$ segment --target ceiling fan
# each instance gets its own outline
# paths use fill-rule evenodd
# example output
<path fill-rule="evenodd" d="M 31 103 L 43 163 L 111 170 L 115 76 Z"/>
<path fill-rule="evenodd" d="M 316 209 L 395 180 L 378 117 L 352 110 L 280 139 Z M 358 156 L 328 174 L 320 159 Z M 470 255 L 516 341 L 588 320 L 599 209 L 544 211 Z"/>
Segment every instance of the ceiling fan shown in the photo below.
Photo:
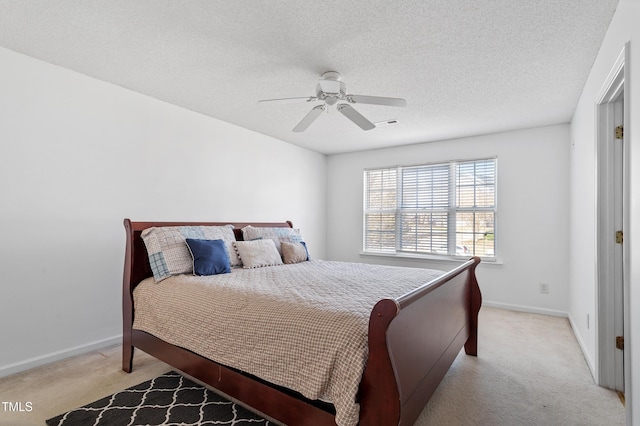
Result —
<path fill-rule="evenodd" d="M 374 96 L 346 94 L 346 86 L 338 72 L 333 71 L 329 71 L 322 74 L 320 79 L 317 84 L 315 96 L 261 100 L 257 102 L 260 104 L 271 103 L 284 103 L 311 102 L 322 101 L 323 103 L 316 106 L 293 128 L 293 132 L 304 132 L 324 111 L 328 111 L 328 107 L 336 105 L 336 110 L 364 130 L 371 130 L 377 126 L 353 108 L 350 104 L 369 104 L 402 107 L 406 107 L 406 99 Z"/>

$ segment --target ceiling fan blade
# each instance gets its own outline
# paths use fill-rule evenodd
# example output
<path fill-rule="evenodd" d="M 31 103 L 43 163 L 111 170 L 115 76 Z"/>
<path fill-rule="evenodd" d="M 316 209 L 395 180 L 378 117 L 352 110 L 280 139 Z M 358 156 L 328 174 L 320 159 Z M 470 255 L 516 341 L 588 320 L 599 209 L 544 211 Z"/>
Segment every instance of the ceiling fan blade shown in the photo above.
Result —
<path fill-rule="evenodd" d="M 348 102 L 353 103 L 372 104 L 389 106 L 406 107 L 407 104 L 405 99 L 400 98 L 380 97 L 376 96 L 354 95 L 347 95 L 346 98 Z"/>
<path fill-rule="evenodd" d="M 293 97 L 295 98 L 290 98 L 272 99 L 262 100 L 258 101 L 258 104 L 275 103 L 294 103 L 309 102 L 316 101 L 319 99 L 316 97 Z"/>
<path fill-rule="evenodd" d="M 306 130 L 322 113 L 326 109 L 325 105 L 318 105 L 311 110 L 293 129 L 294 132 L 302 132 Z"/>
<path fill-rule="evenodd" d="M 340 104 L 337 106 L 337 110 L 354 123 L 364 130 L 370 130 L 376 127 L 375 125 L 363 116 L 348 104 Z"/>

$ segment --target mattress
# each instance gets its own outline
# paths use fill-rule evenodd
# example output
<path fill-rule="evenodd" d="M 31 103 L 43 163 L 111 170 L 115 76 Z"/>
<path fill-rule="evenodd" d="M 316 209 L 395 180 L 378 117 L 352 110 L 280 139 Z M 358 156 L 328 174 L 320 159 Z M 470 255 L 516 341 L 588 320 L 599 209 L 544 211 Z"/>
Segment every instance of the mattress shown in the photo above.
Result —
<path fill-rule="evenodd" d="M 415 288 L 434 279 L 444 272 L 435 270 L 316 260 L 306 262 L 251 269 L 233 268 L 231 273 L 211 276 L 176 275 L 157 283 L 152 279 L 144 280 L 134 291 L 135 316 L 133 328 L 147 332 L 171 344 L 185 348 L 219 363 L 248 373 L 274 384 L 292 389 L 311 399 L 331 400 L 336 409 L 336 424 L 341 425 L 357 425 L 358 418 L 357 392 L 367 358 L 368 327 L 369 315 L 376 302 L 385 298 L 397 298 Z"/>

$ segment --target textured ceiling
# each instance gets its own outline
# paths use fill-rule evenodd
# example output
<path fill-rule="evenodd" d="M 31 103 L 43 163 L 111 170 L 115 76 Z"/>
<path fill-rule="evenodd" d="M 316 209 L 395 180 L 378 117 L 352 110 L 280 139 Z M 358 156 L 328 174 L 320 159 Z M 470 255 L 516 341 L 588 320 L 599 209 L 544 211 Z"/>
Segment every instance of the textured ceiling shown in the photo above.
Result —
<path fill-rule="evenodd" d="M 0 46 L 319 152 L 336 153 L 439 140 L 569 122 L 583 86 L 617 4 L 617 0 L 492 0 L 338 1 L 176 0 L 60 1 L 0 0 Z M 313 104 L 257 105 L 257 100 L 312 95 L 321 73 L 331 70 L 340 71 L 348 93 L 406 98 L 407 108 L 361 105 L 353 106 L 373 123 L 396 118 L 399 124 L 363 131 L 334 110 L 322 115 L 304 134 L 290 131 L 305 116 Z"/>

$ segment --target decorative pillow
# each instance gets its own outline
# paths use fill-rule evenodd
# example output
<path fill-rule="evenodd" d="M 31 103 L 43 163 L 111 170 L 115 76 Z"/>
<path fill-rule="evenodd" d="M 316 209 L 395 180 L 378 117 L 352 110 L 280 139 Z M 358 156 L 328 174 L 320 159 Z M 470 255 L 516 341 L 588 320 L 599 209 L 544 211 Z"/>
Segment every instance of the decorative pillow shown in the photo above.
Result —
<path fill-rule="evenodd" d="M 262 240 L 244 241 L 237 241 L 234 243 L 239 256 L 242 262 L 242 267 L 248 269 L 269 266 L 280 265 L 282 264 L 282 260 L 275 246 L 275 243 L 270 239 L 260 239 Z"/>
<path fill-rule="evenodd" d="M 231 273 L 229 257 L 224 241 L 220 239 L 214 240 L 204 240 L 187 238 L 186 242 L 193 258 L 193 271 L 194 275 L 213 275 L 227 273 Z"/>
<path fill-rule="evenodd" d="M 304 242 L 296 243 L 282 242 L 281 247 L 283 260 L 285 264 L 291 264 L 296 263 L 303 262 L 308 260 L 308 256 L 306 248 L 306 244 Z"/>
<path fill-rule="evenodd" d="M 193 259 L 186 243 L 186 238 L 210 240 L 220 239 L 224 241 L 230 261 L 230 266 L 237 266 L 241 264 L 233 246 L 235 239 L 233 231 L 233 224 L 223 226 L 187 226 L 165 227 L 153 227 L 143 230 L 141 235 L 147 249 L 150 264 L 156 283 L 172 275 L 191 273 L 193 269 Z"/>
<path fill-rule="evenodd" d="M 281 243 L 283 242 L 298 243 L 304 241 L 298 229 L 296 229 L 285 227 L 254 227 L 250 225 L 242 228 L 243 238 L 246 241 L 261 239 L 269 239 L 273 240 L 278 251 L 282 256 Z"/>

